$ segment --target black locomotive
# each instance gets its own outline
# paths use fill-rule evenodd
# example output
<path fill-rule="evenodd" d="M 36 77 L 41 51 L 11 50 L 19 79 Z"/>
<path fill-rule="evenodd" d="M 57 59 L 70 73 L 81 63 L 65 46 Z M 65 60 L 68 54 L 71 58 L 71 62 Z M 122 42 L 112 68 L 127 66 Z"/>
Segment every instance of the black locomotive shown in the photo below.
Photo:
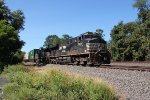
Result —
<path fill-rule="evenodd" d="M 107 46 L 105 40 L 101 38 L 101 36 L 95 33 L 91 32 L 87 32 L 83 34 L 82 34 L 79 36 L 71 39 L 64 43 L 60 44 L 58 44 L 52 47 L 43 48 L 36 50 L 38 49 L 34 49 L 37 51 L 35 53 L 33 49 L 32 52 L 32 56 L 34 57 L 31 57 L 31 55 L 29 52 L 29 58 L 31 58 L 33 58 L 36 63 L 38 64 L 42 63 L 49 64 L 68 64 L 85 65 L 97 65 L 106 64 L 110 64 L 110 54 L 107 48 Z"/>

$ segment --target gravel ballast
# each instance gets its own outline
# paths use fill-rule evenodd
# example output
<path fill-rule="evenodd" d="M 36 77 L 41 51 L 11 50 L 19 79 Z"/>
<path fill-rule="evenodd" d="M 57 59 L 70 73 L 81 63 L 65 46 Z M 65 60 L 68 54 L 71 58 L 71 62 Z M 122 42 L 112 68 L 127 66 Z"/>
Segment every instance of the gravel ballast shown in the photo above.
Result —
<path fill-rule="evenodd" d="M 99 78 L 107 82 L 113 86 L 115 88 L 118 95 L 121 96 L 125 97 L 128 100 L 150 100 L 150 72 L 131 71 L 126 70 L 112 69 L 103 68 L 89 67 L 78 66 L 66 65 L 46 65 L 46 67 L 50 67 L 59 68 L 75 73 L 80 74 L 84 76 L 90 77 Z"/>

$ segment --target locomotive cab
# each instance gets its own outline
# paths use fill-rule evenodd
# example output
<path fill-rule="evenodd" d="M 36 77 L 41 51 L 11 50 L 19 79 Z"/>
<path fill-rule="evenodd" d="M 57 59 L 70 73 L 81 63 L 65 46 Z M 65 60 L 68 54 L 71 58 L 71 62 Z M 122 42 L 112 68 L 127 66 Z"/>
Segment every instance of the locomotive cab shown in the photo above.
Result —
<path fill-rule="evenodd" d="M 106 42 L 102 39 L 100 35 L 95 34 L 91 32 L 86 32 L 88 33 L 84 33 L 81 37 L 82 37 L 83 44 L 84 43 L 86 48 L 85 49 L 86 52 L 92 52 L 101 51 L 106 52 L 107 48 L 106 47 Z"/>

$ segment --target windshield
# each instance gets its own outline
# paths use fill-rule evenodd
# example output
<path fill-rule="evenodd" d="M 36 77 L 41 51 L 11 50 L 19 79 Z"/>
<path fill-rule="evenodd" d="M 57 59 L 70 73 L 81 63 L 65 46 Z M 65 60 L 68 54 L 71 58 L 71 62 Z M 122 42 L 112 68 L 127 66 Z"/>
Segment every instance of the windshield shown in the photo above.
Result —
<path fill-rule="evenodd" d="M 85 38 L 96 38 L 100 36 L 94 35 L 84 35 Z"/>

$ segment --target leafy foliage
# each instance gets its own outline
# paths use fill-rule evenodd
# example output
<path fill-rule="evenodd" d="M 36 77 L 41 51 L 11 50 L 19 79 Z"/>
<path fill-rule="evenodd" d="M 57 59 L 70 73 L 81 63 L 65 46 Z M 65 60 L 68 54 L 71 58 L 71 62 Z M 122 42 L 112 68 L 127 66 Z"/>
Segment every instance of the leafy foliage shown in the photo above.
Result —
<path fill-rule="evenodd" d="M 136 2 L 132 5 L 137 8 L 139 9 L 137 10 L 144 10 L 144 9 L 148 10 L 150 7 L 150 6 L 149 2 L 150 4 L 149 0 L 136 0 Z"/>
<path fill-rule="evenodd" d="M 47 46 L 51 47 L 56 45 L 57 44 L 63 43 L 68 41 L 68 40 L 72 38 L 72 37 L 67 34 L 62 35 L 62 38 L 61 38 L 56 35 L 50 35 L 46 37 L 44 44 L 45 47 L 49 47 Z"/>
<path fill-rule="evenodd" d="M 73 38 L 71 37 L 73 36 L 70 36 L 67 34 L 63 34 L 61 40 L 61 42 L 65 42 Z"/>
<path fill-rule="evenodd" d="M 55 45 L 61 42 L 59 37 L 56 35 L 50 35 L 46 37 L 44 44 L 45 47 L 50 47 Z"/>
<path fill-rule="evenodd" d="M 62 37 L 58 37 L 57 35 L 50 35 L 46 37 L 45 41 L 43 46 L 47 47 L 50 46 L 48 47 L 55 46 L 57 44 L 59 44 L 64 43 L 73 38 L 73 37 L 67 34 L 63 34 Z M 99 35 L 103 38 L 104 36 L 103 31 L 102 29 L 97 29 L 95 33 L 94 31 L 95 34 Z M 106 41 L 104 39 L 103 39 L 104 41 L 105 43 Z M 92 34 L 94 33 L 92 32 L 91 32 Z"/>
<path fill-rule="evenodd" d="M 47 73 L 43 74 L 31 70 L 27 70 L 26 68 L 22 66 L 18 66 L 14 67 L 10 66 L 4 72 L 10 81 L 11 82 L 7 84 L 3 87 L 4 91 L 4 99 L 11 100 L 57 100 L 116 100 L 117 98 L 114 91 L 108 86 L 105 83 L 101 82 L 95 82 L 95 81 L 91 79 L 87 79 L 82 77 L 77 77 L 73 75 L 68 74 L 57 69 L 48 70 Z"/>
<path fill-rule="evenodd" d="M 101 29 L 96 29 L 95 35 L 96 34 L 97 34 L 101 36 L 103 38 L 104 37 L 103 30 Z"/>
<path fill-rule="evenodd" d="M 125 24 L 123 22 L 119 22 L 118 25 L 114 26 L 114 27 L 111 32 L 111 36 L 112 40 L 110 42 L 109 47 L 112 55 L 112 59 L 115 61 L 142 61 L 149 60 L 150 58 L 150 13 L 149 0 L 137 0 L 134 5 L 134 7 L 138 8 L 139 11 L 138 16 L 138 21 L 134 22 L 130 22 Z"/>
<path fill-rule="evenodd" d="M 15 64 L 21 61 L 23 57 L 22 52 L 20 50 L 24 44 L 25 43 L 21 40 L 20 39 L 19 34 L 20 30 L 22 30 L 23 29 L 24 19 L 25 18 L 22 11 L 20 10 L 16 10 L 18 11 L 11 12 L 11 10 L 5 5 L 4 0 L 0 0 L 0 66 L 2 71 L 4 67 L 4 66 L 10 64 Z M 21 57 L 20 55 L 21 53 Z"/>

